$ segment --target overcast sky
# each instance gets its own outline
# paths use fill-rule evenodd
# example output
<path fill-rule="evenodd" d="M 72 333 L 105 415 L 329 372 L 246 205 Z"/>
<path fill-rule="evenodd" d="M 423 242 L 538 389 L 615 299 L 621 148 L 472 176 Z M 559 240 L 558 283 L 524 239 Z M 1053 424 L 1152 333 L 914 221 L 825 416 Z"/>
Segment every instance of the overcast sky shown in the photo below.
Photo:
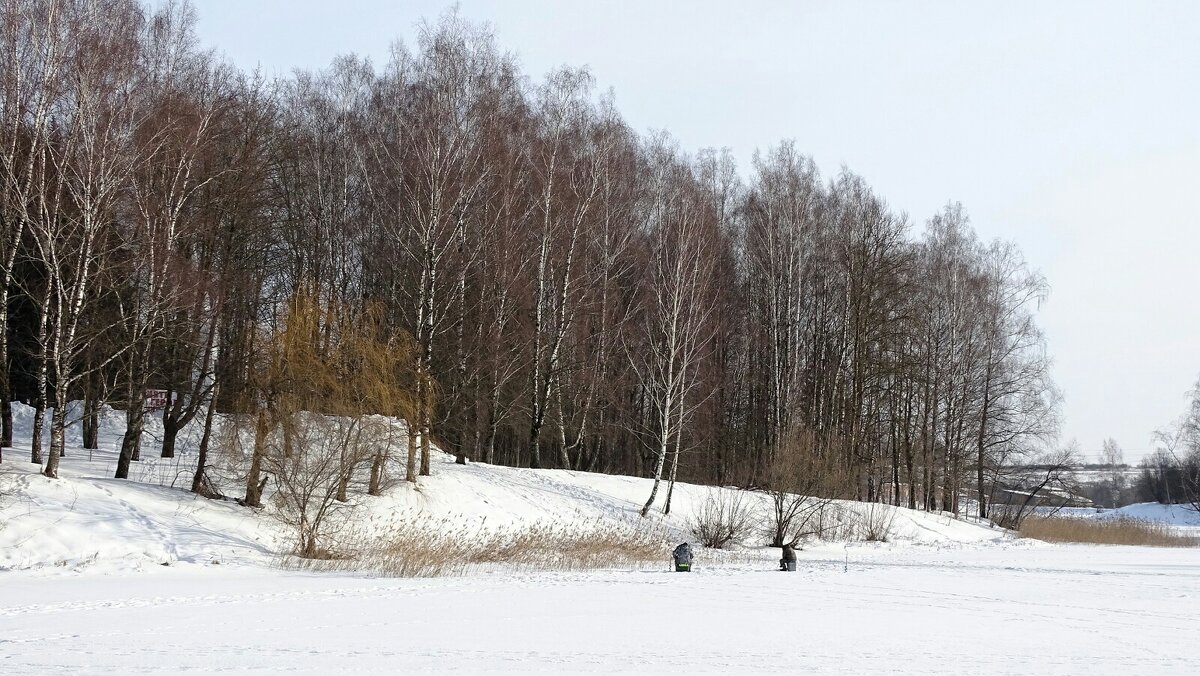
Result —
<path fill-rule="evenodd" d="M 830 176 L 843 164 L 864 177 L 897 211 L 907 212 L 917 228 L 946 201 L 961 201 L 982 237 L 1015 240 L 1053 287 L 1040 315 L 1065 401 L 1063 441 L 1074 438 L 1093 456 L 1111 435 L 1134 461 L 1151 445 L 1151 434 L 1183 412 L 1187 391 L 1200 375 L 1200 3 L 1196 2 L 664 2 L 462 1 L 462 15 L 491 24 L 502 48 L 516 53 L 526 73 L 536 79 L 560 64 L 588 65 L 602 88 L 612 88 L 624 117 L 638 130 L 667 129 L 687 149 L 728 146 L 746 169 L 755 151 L 790 137 Z M 450 4 L 423 0 L 197 0 L 200 38 L 243 68 L 261 66 L 268 75 L 324 66 L 338 53 L 355 52 L 382 62 L 397 37 L 412 45 L 420 18 L 435 20 Z"/>

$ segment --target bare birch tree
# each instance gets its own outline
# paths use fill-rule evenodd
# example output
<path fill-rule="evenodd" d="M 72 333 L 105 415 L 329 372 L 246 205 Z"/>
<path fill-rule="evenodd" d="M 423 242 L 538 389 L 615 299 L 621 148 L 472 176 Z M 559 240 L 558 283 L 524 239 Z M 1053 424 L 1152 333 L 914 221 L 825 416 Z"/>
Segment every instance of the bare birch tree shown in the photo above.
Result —
<path fill-rule="evenodd" d="M 143 105 L 147 107 L 138 135 L 148 155 L 129 176 L 134 213 L 126 247 L 129 257 L 125 273 L 130 289 L 129 307 L 123 326 L 129 346 L 125 361 L 126 428 L 115 474 L 116 478 L 128 478 L 130 462 L 139 458 L 145 416 L 141 403 L 143 391 L 157 372 L 151 360 L 169 330 L 168 321 L 188 306 L 205 309 L 205 277 L 181 248 L 200 222 L 190 207 L 195 197 L 214 176 L 202 174 L 202 157 L 212 142 L 214 119 L 227 92 L 205 57 L 193 53 L 193 16 L 188 6 L 169 6 L 149 18 L 143 40 Z"/>
<path fill-rule="evenodd" d="M 649 401 L 652 414 L 649 438 L 652 444 L 654 466 L 651 492 L 641 511 L 644 518 L 655 502 L 668 457 L 672 456 L 672 475 L 676 467 L 689 416 L 695 405 L 698 365 L 711 351 L 712 328 L 710 321 L 715 304 L 711 286 L 714 267 L 715 221 L 709 205 L 693 183 L 690 169 L 672 158 L 668 148 L 658 147 L 656 152 L 667 156 L 656 158 L 652 204 L 645 227 L 649 251 L 642 342 L 628 347 L 631 362 Z"/>

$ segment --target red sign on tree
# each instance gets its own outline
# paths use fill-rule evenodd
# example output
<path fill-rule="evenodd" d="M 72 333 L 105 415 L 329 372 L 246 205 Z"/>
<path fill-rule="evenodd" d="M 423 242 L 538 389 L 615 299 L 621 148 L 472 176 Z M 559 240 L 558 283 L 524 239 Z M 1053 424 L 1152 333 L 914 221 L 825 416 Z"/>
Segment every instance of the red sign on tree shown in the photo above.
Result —
<path fill-rule="evenodd" d="M 160 389 L 146 389 L 144 392 L 144 410 L 149 411 L 161 410 L 167 406 L 168 402 L 168 391 Z"/>

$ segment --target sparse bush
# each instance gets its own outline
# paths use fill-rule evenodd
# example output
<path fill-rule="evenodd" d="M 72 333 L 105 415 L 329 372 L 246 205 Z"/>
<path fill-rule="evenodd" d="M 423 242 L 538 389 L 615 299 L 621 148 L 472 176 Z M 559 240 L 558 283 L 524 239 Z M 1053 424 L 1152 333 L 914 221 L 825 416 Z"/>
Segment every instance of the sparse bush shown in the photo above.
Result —
<path fill-rule="evenodd" d="M 720 549 L 743 540 L 753 532 L 756 524 L 755 513 L 744 491 L 718 488 L 709 490 L 704 502 L 695 510 L 689 522 L 691 532 L 706 547 Z"/>
<path fill-rule="evenodd" d="M 833 500 L 773 490 L 768 492 L 771 499 L 771 517 L 766 525 L 766 535 L 769 539 L 769 545 L 775 547 L 787 545 L 795 547 L 806 538 L 822 535 L 822 516 Z"/>
<path fill-rule="evenodd" d="M 283 428 L 270 436 L 263 466 L 275 480 L 275 490 L 270 498 L 276 509 L 271 513 L 296 531 L 296 554 L 307 558 L 336 558 L 342 555 L 332 551 L 327 542 L 332 533 L 338 532 L 351 507 L 343 501 L 346 482 L 355 469 L 369 460 L 374 438 L 364 435 L 365 428 L 361 423 L 362 419 L 303 412 L 297 412 L 285 419 Z"/>
<path fill-rule="evenodd" d="M 1079 465 L 1078 443 L 1074 441 L 1062 448 L 1049 450 L 1038 457 L 1030 467 L 1032 471 L 1013 483 L 1011 495 L 1003 502 L 993 501 L 989 508 L 988 515 L 997 525 L 1010 530 L 1019 530 L 1024 520 L 1039 511 L 1049 509 L 1053 513 L 1072 502 L 1081 492 L 1074 469 Z"/>
<path fill-rule="evenodd" d="M 886 542 L 890 540 L 897 511 L 895 507 L 881 503 L 864 503 L 830 502 L 821 506 L 811 521 L 812 535 L 827 541 L 846 542 L 858 541 L 879 542 Z"/>
<path fill-rule="evenodd" d="M 1054 542 L 1169 547 L 1190 547 L 1200 545 L 1200 539 L 1183 534 L 1179 529 L 1166 524 L 1125 517 L 1101 519 L 1053 516 L 1032 516 L 1023 520 L 1019 532 L 1022 537 Z"/>
<path fill-rule="evenodd" d="M 1009 530 L 1019 530 L 1021 524 L 1026 514 L 1030 513 L 1029 510 L 1023 509 L 1021 504 L 1003 503 L 992 503 L 989 508 L 989 517 L 996 525 Z"/>
<path fill-rule="evenodd" d="M 823 540 L 834 541 L 850 541 L 856 539 L 857 527 L 857 520 L 853 512 L 842 503 L 830 503 L 822 508 L 818 513 L 815 526 L 815 535 Z"/>
<path fill-rule="evenodd" d="M 15 492 L 9 475 L 10 473 L 4 465 L 0 465 L 0 510 L 7 506 L 9 495 Z M 4 529 L 5 525 L 5 521 L 0 521 L 0 530 Z"/>
<path fill-rule="evenodd" d="M 386 470 L 390 450 L 396 446 L 396 424 L 385 415 L 399 415 L 411 420 L 410 373 L 406 370 L 410 355 L 407 342 L 393 338 L 377 306 L 351 307 L 321 300 L 318 294 L 306 290 L 295 293 L 274 330 L 266 336 L 269 357 L 254 375 L 258 399 L 253 405 L 254 440 L 246 482 L 244 504 L 260 507 L 269 478 L 275 484 L 270 499 L 276 508 L 272 513 L 296 530 L 296 553 L 303 557 L 327 558 L 331 553 L 324 539 L 336 532 L 349 503 L 349 486 L 360 472 L 370 468 L 367 492 L 377 496 L 388 480 Z M 229 439 L 241 447 L 240 434 Z M 239 419 L 249 423 L 249 415 Z"/>
<path fill-rule="evenodd" d="M 1138 499 L 1166 504 L 1187 504 L 1200 512 L 1200 448 L 1192 450 L 1182 457 L 1177 456 L 1175 448 L 1183 443 L 1175 439 L 1167 439 L 1165 433 L 1160 433 L 1160 437 L 1167 448 L 1159 450 L 1143 459 L 1140 465 L 1140 474 L 1135 484 Z"/>
<path fill-rule="evenodd" d="M 340 461 L 329 463 L 325 458 L 318 461 L 341 473 L 336 488 L 336 500 L 346 502 L 348 484 L 364 460 L 372 467 L 367 493 L 378 496 L 386 479 L 384 472 L 392 442 L 383 438 L 378 429 L 372 433 L 380 442 L 373 445 L 369 457 L 361 457 L 349 437 L 361 435 L 363 427 L 380 427 L 372 422 L 376 416 L 398 416 L 410 421 L 412 417 L 410 354 L 407 340 L 399 340 L 386 326 L 378 307 L 373 305 L 357 308 L 326 302 L 310 291 L 296 292 L 276 326 L 263 337 L 267 357 L 253 374 L 254 402 L 255 429 L 254 444 L 246 479 L 246 495 L 242 503 L 261 507 L 265 478 L 275 463 L 276 480 L 281 468 L 288 470 L 301 427 L 314 421 L 309 412 L 347 423 L 347 430 L 325 430 L 336 442 L 318 454 L 341 453 Z M 281 437 L 281 449 L 267 448 L 277 437 Z"/>
<path fill-rule="evenodd" d="M 897 510 L 892 506 L 876 502 L 871 502 L 861 506 L 858 513 L 859 521 L 859 529 L 858 536 L 863 540 L 870 542 L 887 542 L 890 537 Z"/>
<path fill-rule="evenodd" d="M 786 545 L 797 546 L 805 537 L 820 535 L 821 515 L 831 502 L 831 497 L 837 494 L 842 474 L 836 463 L 815 452 L 810 433 L 794 435 L 791 442 L 778 449 L 773 458 L 767 472 L 767 493 L 771 500 L 769 522 L 765 527 L 770 546 L 779 547 Z"/>

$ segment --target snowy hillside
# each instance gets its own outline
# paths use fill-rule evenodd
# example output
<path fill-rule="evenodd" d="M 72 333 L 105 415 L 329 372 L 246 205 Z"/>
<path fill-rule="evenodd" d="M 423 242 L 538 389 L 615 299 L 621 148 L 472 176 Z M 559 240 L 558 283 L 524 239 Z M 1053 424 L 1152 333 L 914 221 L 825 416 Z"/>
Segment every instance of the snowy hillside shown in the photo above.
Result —
<path fill-rule="evenodd" d="M 266 510 L 245 509 L 232 501 L 207 500 L 186 492 L 194 465 L 195 434 L 183 434 L 178 458 L 158 459 L 154 442 L 157 420 L 150 419 L 144 459 L 135 465 L 131 480 L 112 479 L 124 423 L 123 414 L 109 410 L 102 418 L 100 450 L 82 451 L 77 433 L 72 435 L 59 480 L 44 478 L 28 460 L 28 446 L 8 451 L 0 470 L 0 570 L 67 570 L 126 571 L 164 565 L 236 565 L 275 566 L 291 549 L 290 531 Z M 649 479 L 568 471 L 519 469 L 475 463 L 457 466 L 449 455 L 435 453 L 433 471 L 414 488 L 400 481 L 379 498 L 356 494 L 348 526 L 370 537 L 386 537 L 390 528 L 416 522 L 450 530 L 514 529 L 549 524 L 574 529 L 645 524 L 637 513 L 650 491 Z M 872 547 L 938 546 L 958 547 L 1010 541 L 1006 532 L 941 515 L 899 509 L 890 520 L 889 544 Z M 675 489 L 670 517 L 654 511 L 652 519 L 671 540 L 696 540 L 689 533 L 689 521 L 706 496 L 721 489 L 681 484 Z M 713 554 L 711 561 L 759 559 L 770 568 L 779 550 L 760 548 L 763 538 L 755 533 L 739 556 Z M 16 405 L 17 439 L 28 439 L 32 412 L 28 407 Z M 844 547 L 839 543 L 817 543 L 812 552 Z M 750 495 L 761 510 L 766 507 L 764 495 Z M 851 512 L 863 507 L 849 502 L 842 507 Z"/>

